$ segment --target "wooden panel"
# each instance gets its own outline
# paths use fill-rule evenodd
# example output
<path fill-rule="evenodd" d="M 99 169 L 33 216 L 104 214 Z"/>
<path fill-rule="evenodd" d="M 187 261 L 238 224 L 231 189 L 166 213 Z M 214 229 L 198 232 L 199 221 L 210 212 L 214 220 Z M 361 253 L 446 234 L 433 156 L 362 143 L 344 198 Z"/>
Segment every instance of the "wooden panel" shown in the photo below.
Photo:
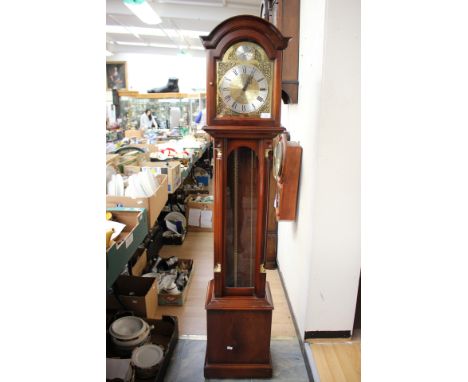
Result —
<path fill-rule="evenodd" d="M 291 38 L 287 48 L 283 52 L 282 85 L 282 92 L 287 94 L 282 96 L 284 102 L 294 104 L 298 103 L 298 88 L 299 84 L 298 80 L 299 58 L 300 22 L 300 0 L 277 0 L 270 3 L 269 21 L 275 25 L 280 30 L 283 35 Z"/>
<path fill-rule="evenodd" d="M 296 220 L 298 193 L 299 179 L 301 167 L 302 147 L 296 142 L 292 142 L 288 141 L 287 143 L 283 168 L 281 178 L 277 185 L 279 196 L 279 206 L 276 210 L 277 218 L 279 220 Z"/>
<path fill-rule="evenodd" d="M 212 310 L 207 312 L 207 324 L 210 328 L 210 334 L 207 341 L 207 359 L 212 363 L 269 363 L 269 355 L 272 311 L 234 311 Z"/>

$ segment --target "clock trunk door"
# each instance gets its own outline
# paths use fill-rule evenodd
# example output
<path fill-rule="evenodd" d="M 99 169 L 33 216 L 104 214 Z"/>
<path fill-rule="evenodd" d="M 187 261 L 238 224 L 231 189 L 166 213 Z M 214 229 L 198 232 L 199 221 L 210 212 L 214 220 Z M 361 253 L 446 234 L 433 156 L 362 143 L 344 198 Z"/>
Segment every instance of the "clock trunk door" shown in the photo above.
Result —
<path fill-rule="evenodd" d="M 257 226 L 258 204 L 259 166 L 257 154 L 252 147 L 241 146 L 231 149 L 227 159 L 227 170 L 225 194 L 225 204 L 226 208 L 225 215 L 225 267 L 226 271 L 224 283 L 225 294 L 230 294 L 235 291 L 240 292 L 239 288 L 243 289 L 244 294 L 253 294 L 255 285 L 255 269 L 257 245 Z"/>

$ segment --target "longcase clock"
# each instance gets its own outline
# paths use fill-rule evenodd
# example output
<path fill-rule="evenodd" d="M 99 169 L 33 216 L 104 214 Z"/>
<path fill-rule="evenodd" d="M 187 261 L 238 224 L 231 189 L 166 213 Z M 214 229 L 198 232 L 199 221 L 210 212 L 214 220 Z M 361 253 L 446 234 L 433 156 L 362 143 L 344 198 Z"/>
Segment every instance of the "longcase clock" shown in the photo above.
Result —
<path fill-rule="evenodd" d="M 280 125 L 282 52 L 287 46 L 289 38 L 283 37 L 277 28 L 263 19 L 252 16 L 239 16 L 228 19 L 220 24 L 207 36 L 200 37 L 207 52 L 207 126 L 205 130 L 214 138 L 215 160 L 214 190 L 215 194 L 214 217 L 214 278 L 209 282 L 205 306 L 207 311 L 207 347 L 204 372 L 206 378 L 268 378 L 272 376 L 270 344 L 273 303 L 264 268 L 266 242 L 268 187 L 273 138 L 285 130 Z"/>

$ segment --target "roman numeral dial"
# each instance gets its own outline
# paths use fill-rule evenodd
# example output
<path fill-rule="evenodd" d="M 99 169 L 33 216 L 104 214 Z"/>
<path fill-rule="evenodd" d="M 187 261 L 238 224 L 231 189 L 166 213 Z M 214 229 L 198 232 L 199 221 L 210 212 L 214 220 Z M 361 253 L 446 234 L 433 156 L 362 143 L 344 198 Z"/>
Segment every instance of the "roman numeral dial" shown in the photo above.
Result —
<path fill-rule="evenodd" d="M 257 112 L 264 104 L 268 98 L 269 86 L 268 81 L 266 77 L 259 68 L 248 64 L 239 64 L 229 69 L 221 79 L 218 85 L 218 89 L 220 97 L 225 106 L 236 113 L 243 114 L 248 114 Z"/>

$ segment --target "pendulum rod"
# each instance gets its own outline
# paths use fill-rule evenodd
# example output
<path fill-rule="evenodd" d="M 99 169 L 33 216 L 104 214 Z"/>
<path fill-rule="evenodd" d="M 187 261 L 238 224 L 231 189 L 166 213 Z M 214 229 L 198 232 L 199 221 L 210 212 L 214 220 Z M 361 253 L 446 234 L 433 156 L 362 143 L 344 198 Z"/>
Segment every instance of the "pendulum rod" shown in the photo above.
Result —
<path fill-rule="evenodd" d="M 234 150 L 234 196 L 234 222 L 233 239 L 234 250 L 233 248 L 234 256 L 234 286 L 237 287 L 238 273 L 237 269 L 238 267 L 238 207 L 239 209 L 238 202 L 238 183 L 239 179 L 238 168 L 238 150 Z"/>

